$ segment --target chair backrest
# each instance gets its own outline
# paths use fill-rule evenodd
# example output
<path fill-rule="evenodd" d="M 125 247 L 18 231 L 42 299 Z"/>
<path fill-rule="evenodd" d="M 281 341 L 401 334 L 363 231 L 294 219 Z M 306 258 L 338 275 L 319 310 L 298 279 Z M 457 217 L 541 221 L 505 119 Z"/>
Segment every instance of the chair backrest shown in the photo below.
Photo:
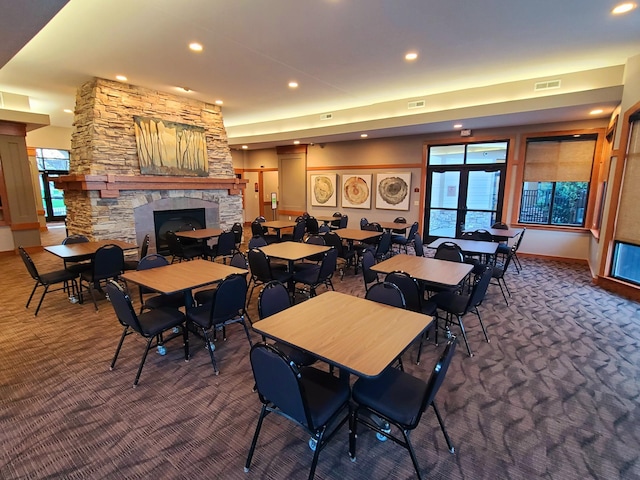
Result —
<path fill-rule="evenodd" d="M 467 231 L 466 232 L 462 232 L 460 236 L 460 239 L 469 240 L 476 240 L 474 233 L 475 232 Z"/>
<path fill-rule="evenodd" d="M 256 386 L 260 399 L 263 404 L 273 403 L 279 410 L 296 422 L 309 428 L 315 430 L 311 417 L 308 413 L 308 409 L 299 380 L 300 374 L 296 365 L 274 346 L 266 343 L 258 343 L 251 348 L 250 358 Z"/>
<path fill-rule="evenodd" d="M 221 282 L 216 291 L 215 299 L 211 313 L 211 324 L 214 325 L 238 317 L 244 312 L 247 290 L 247 283 L 245 275 L 239 274 L 233 274 L 228 276 Z"/>
<path fill-rule="evenodd" d="M 260 293 L 258 299 L 258 310 L 259 318 L 263 319 L 282 311 L 291 306 L 291 298 L 288 290 L 286 286 L 277 280 L 273 280 L 265 284 Z"/>
<path fill-rule="evenodd" d="M 140 259 L 137 266 L 137 270 L 144 270 L 169 265 L 168 260 L 163 256 L 159 254 L 148 254 Z"/>
<path fill-rule="evenodd" d="M 251 227 L 252 234 L 254 237 L 258 236 L 262 236 L 264 234 L 264 230 L 261 224 L 261 223 L 256 220 L 257 221 L 252 222 Z"/>
<path fill-rule="evenodd" d="M 35 281 L 39 281 L 40 277 L 36 267 L 33 261 L 28 253 L 24 249 L 22 246 L 19 246 L 19 251 L 22 259 L 29 273 Z"/>
<path fill-rule="evenodd" d="M 328 232 L 323 236 L 325 245 L 335 248 L 338 254 L 338 257 L 341 257 L 343 254 L 343 247 L 342 240 L 339 235 L 333 232 Z"/>
<path fill-rule="evenodd" d="M 165 238 L 167 242 L 169 253 L 173 256 L 177 256 L 179 257 L 184 255 L 184 253 L 181 241 L 173 231 L 167 231 L 165 234 Z"/>
<path fill-rule="evenodd" d="M 515 250 L 516 252 L 519 250 L 521 242 L 522 242 L 524 235 L 526 231 L 526 227 L 524 227 L 517 240 L 514 245 L 515 245 Z"/>
<path fill-rule="evenodd" d="M 434 258 L 444 260 L 462 263 L 464 262 L 464 256 L 461 249 L 459 245 L 453 242 L 442 242 L 437 248 Z"/>
<path fill-rule="evenodd" d="M 139 254 L 139 259 L 141 259 L 145 257 L 148 253 L 149 246 L 150 242 L 150 235 L 146 234 L 142 242 Z"/>
<path fill-rule="evenodd" d="M 89 239 L 84 235 L 78 234 L 75 234 L 67 237 L 61 241 L 63 245 L 69 244 L 84 243 L 88 243 Z"/>
<path fill-rule="evenodd" d="M 332 276 L 336 269 L 337 263 L 337 255 L 338 253 L 335 248 L 331 248 L 331 249 L 323 254 L 324 257 L 320 266 L 319 273 L 318 282 L 323 282 L 328 279 Z"/>
<path fill-rule="evenodd" d="M 260 235 L 256 235 L 258 236 L 254 236 L 249 240 L 248 247 L 250 249 L 256 248 L 268 245 L 268 243 L 265 239 L 265 238 Z"/>
<path fill-rule="evenodd" d="M 306 218 L 306 229 L 307 233 L 314 235 L 318 235 L 318 227 L 319 229 L 318 221 L 315 217 L 311 216 L 310 216 Z"/>
<path fill-rule="evenodd" d="M 331 220 L 331 225 L 336 228 L 339 228 L 340 224 L 340 220 L 342 216 L 343 215 L 339 212 L 335 212 L 332 216 L 336 219 L 332 221 Z"/>
<path fill-rule="evenodd" d="M 387 230 L 381 235 L 376 251 L 376 257 L 379 258 L 383 257 L 387 255 L 390 249 L 392 241 L 392 232 Z"/>
<path fill-rule="evenodd" d="M 231 232 L 233 232 L 236 244 L 240 244 L 242 241 L 243 227 L 241 223 L 237 222 L 235 223 L 234 223 L 231 229 Z"/>
<path fill-rule="evenodd" d="M 324 225 L 320 225 L 318 230 L 319 234 L 330 232 L 330 226 L 326 224 L 322 224 Z"/>
<path fill-rule="evenodd" d="M 241 252 L 236 252 L 233 256 L 230 261 L 230 266 L 232 266 L 238 268 L 248 269 L 248 262 L 246 256 Z"/>
<path fill-rule="evenodd" d="M 363 229 L 364 229 L 365 226 L 369 224 L 367 218 L 363 217 L 360 220 L 360 228 Z"/>
<path fill-rule="evenodd" d="M 269 257 L 261 250 L 257 248 L 250 249 L 247 254 L 251 274 L 254 279 L 265 283 L 273 279 L 272 274 Z"/>
<path fill-rule="evenodd" d="M 401 290 L 405 300 L 406 308 L 412 311 L 418 312 L 422 312 L 422 303 L 421 299 L 422 291 L 416 279 L 410 277 L 406 272 L 399 271 L 395 271 L 388 274 L 385 278 L 385 282 L 389 282 L 394 284 Z"/>
<path fill-rule="evenodd" d="M 411 226 L 407 235 L 406 239 L 410 242 L 411 240 L 412 242 L 414 237 L 417 233 L 418 227 L 418 222 L 414 222 Z"/>
<path fill-rule="evenodd" d="M 99 248 L 96 252 L 93 261 L 93 280 L 100 280 L 118 277 L 124 269 L 124 256 L 122 248 L 120 246 L 113 244 L 108 244 Z"/>
<path fill-rule="evenodd" d="M 378 282 L 378 274 L 370 268 L 376 263 L 374 253 L 368 249 L 363 252 L 361 263 L 365 288 L 368 292 L 368 284 L 374 282 Z"/>
<path fill-rule="evenodd" d="M 368 223 L 362 227 L 361 226 L 361 230 L 372 231 L 380 232 L 384 231 L 380 224 L 376 222 L 371 222 L 373 223 Z"/>
<path fill-rule="evenodd" d="M 485 241 L 489 241 L 489 242 L 493 241 L 493 235 L 489 232 L 486 230 L 482 229 L 478 229 L 473 232 L 472 231 L 474 240 Z"/>
<path fill-rule="evenodd" d="M 483 300 L 485 296 L 492 277 L 493 267 L 490 265 L 484 265 L 481 271 L 477 277 L 469 296 L 469 301 L 467 305 L 466 311 L 468 311 L 472 308 L 478 306 Z"/>
<path fill-rule="evenodd" d="M 400 308 L 406 308 L 406 303 L 403 294 L 399 287 L 392 283 L 384 281 L 386 282 L 376 283 L 370 287 L 365 296 L 366 299 L 378 302 L 384 304 Z"/>
<path fill-rule="evenodd" d="M 303 240 L 305 232 L 307 228 L 307 221 L 303 220 L 298 222 L 297 222 L 295 226 L 294 227 L 292 237 L 292 241 L 300 242 Z M 316 229 L 316 233 L 317 235 L 317 231 Z"/>
<path fill-rule="evenodd" d="M 424 247 L 420 234 L 416 232 L 413 238 L 414 244 L 414 248 L 416 256 L 424 257 Z"/>
<path fill-rule="evenodd" d="M 235 252 L 236 248 L 235 234 L 231 231 L 224 231 L 218 238 L 218 242 L 216 252 L 216 256 L 230 256 Z"/>
<path fill-rule="evenodd" d="M 305 243 L 325 246 L 325 240 L 323 236 L 317 235 L 309 235 L 305 241 Z M 308 257 L 308 260 L 315 262 L 319 262 L 323 260 L 324 256 L 324 252 L 314 255 Z"/>
<path fill-rule="evenodd" d="M 495 222 L 491 227 L 493 229 L 497 229 L 506 230 L 509 228 L 507 224 L 503 222 L 497 221 L 499 222 Z"/>
<path fill-rule="evenodd" d="M 129 296 L 120 284 L 113 280 L 108 280 L 106 287 L 109 298 L 119 322 L 124 326 L 128 326 L 137 332 L 143 334 L 143 330 L 136 314 Z"/>
<path fill-rule="evenodd" d="M 416 418 L 413 426 L 419 423 L 421 415 L 427 407 L 432 404 L 439 389 L 444 381 L 447 372 L 455 353 L 455 349 L 457 344 L 457 338 L 454 336 L 448 341 L 442 354 L 434 366 L 431 374 L 427 382 L 427 387 L 425 392 L 425 396 L 420 413 Z"/>
<path fill-rule="evenodd" d="M 347 228 L 349 219 L 348 215 L 343 215 L 340 219 L 339 224 L 339 228 Z"/>

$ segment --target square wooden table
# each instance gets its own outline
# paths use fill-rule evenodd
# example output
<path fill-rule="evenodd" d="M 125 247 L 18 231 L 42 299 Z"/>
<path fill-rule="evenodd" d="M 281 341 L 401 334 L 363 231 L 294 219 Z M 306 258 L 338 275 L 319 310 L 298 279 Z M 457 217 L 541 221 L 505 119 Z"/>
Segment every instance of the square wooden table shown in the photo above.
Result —
<path fill-rule="evenodd" d="M 289 271 L 293 272 L 293 265 L 295 261 L 299 261 L 305 258 L 328 251 L 332 247 L 321 245 L 311 244 L 300 242 L 294 242 L 289 241 L 285 242 L 274 243 L 266 246 L 259 247 L 267 256 L 280 259 L 287 260 L 289 265 Z"/>
<path fill-rule="evenodd" d="M 374 222 L 379 224 L 383 229 L 388 230 L 401 230 L 405 232 L 406 232 L 407 227 L 408 229 L 412 224 L 408 223 L 404 223 L 390 222 L 380 221 L 382 222 Z"/>
<path fill-rule="evenodd" d="M 433 284 L 452 286 L 458 285 L 473 269 L 473 265 L 469 264 L 403 254 L 398 254 L 371 267 L 373 271 L 384 273 L 390 273 L 394 271 L 404 271 L 415 279 Z"/>
<path fill-rule="evenodd" d="M 452 242 L 457 244 L 461 249 L 463 253 L 488 256 L 486 255 L 495 255 L 497 249 L 499 244 L 497 242 L 493 242 L 473 240 L 467 240 L 442 237 L 428 244 L 427 247 L 430 248 L 437 249 L 439 245 L 445 242 Z"/>
<path fill-rule="evenodd" d="M 223 233 L 223 229 L 213 228 L 203 228 L 205 229 L 187 230 L 188 231 L 175 232 L 175 236 L 182 237 L 191 239 L 202 240 L 206 240 L 210 238 L 219 237 Z"/>
<path fill-rule="evenodd" d="M 328 291 L 253 324 L 253 329 L 262 335 L 305 351 L 347 372 L 364 377 L 374 377 L 382 373 L 414 340 L 420 336 L 433 320 L 431 316 L 394 307 L 338 292 Z"/>
<path fill-rule="evenodd" d="M 379 237 L 383 234 L 383 232 L 379 232 L 367 230 L 356 229 L 346 228 L 336 229 L 333 232 L 337 234 L 341 238 L 353 243 L 353 241 L 363 241 Z"/>
<path fill-rule="evenodd" d="M 297 222 L 293 221 L 273 220 L 275 221 L 271 221 L 261 222 L 260 225 L 264 227 L 271 228 L 275 230 L 278 238 L 281 238 L 281 230 L 287 228 L 294 227 Z"/>
<path fill-rule="evenodd" d="M 248 270 L 200 259 L 144 270 L 136 271 L 128 271 L 121 275 L 121 278 L 128 282 L 132 282 L 163 294 L 169 294 L 180 292 L 185 292 L 185 305 L 190 306 L 193 302 L 191 290 L 218 282 L 232 274 L 246 274 Z"/>
<path fill-rule="evenodd" d="M 510 238 L 514 238 L 522 232 L 522 228 L 510 228 L 506 229 L 488 228 L 483 229 L 489 232 L 492 236 L 494 241 L 504 241 Z"/>
<path fill-rule="evenodd" d="M 49 252 L 61 258 L 66 259 L 78 257 L 90 258 L 95 255 L 96 251 L 101 247 L 110 244 L 114 244 L 120 247 L 124 250 L 136 249 L 137 245 L 136 244 L 119 240 L 100 240 L 81 243 L 76 243 L 61 245 L 45 246 L 44 249 Z"/>

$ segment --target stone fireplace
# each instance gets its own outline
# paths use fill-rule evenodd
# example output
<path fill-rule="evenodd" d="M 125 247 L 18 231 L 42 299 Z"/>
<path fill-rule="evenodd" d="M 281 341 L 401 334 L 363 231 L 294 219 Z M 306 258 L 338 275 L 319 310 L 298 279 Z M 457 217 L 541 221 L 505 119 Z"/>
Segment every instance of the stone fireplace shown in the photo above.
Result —
<path fill-rule="evenodd" d="M 83 234 L 94 240 L 114 238 L 140 243 L 146 234 L 150 234 L 151 242 L 150 251 L 155 251 L 154 211 L 205 209 L 206 227 L 226 229 L 243 220 L 242 192 L 247 182 L 235 177 L 220 107 L 195 100 L 102 79 L 94 79 L 79 87 L 77 94 L 69 174 L 56 180 L 56 186 L 64 190 L 67 209 L 67 226 L 70 234 Z M 177 177 L 141 175 L 134 131 L 134 116 L 150 117 L 173 122 L 204 127 L 207 147 L 209 177 Z"/>

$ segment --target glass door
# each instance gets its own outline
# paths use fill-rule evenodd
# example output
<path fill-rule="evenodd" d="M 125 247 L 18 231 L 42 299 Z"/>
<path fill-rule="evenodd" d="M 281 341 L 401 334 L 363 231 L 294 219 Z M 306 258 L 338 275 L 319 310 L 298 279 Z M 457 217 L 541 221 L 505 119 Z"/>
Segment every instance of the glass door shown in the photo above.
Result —
<path fill-rule="evenodd" d="M 45 173 L 41 173 L 40 178 L 40 183 L 41 195 L 45 212 L 45 217 L 47 222 L 54 221 L 61 221 L 65 219 L 66 215 L 66 207 L 64 201 L 64 192 L 56 188 L 53 181 L 54 178 L 58 177 L 58 174 Z"/>
<path fill-rule="evenodd" d="M 488 228 L 502 216 L 502 205 L 504 189 L 508 141 L 486 143 L 464 144 L 428 147 L 427 191 L 427 208 L 425 212 L 425 227 L 424 238 L 433 239 L 439 237 L 457 238 L 464 231 Z"/>

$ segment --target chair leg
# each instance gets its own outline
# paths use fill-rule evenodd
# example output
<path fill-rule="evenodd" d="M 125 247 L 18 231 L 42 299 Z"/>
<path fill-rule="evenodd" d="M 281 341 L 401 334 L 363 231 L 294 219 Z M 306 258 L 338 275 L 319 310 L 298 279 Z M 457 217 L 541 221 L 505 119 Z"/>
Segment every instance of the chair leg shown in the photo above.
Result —
<path fill-rule="evenodd" d="M 110 370 L 113 370 L 115 366 L 116 361 L 122 346 L 125 338 L 127 336 L 129 327 L 127 326 L 125 327 L 124 327 L 123 331 L 115 353 L 110 366 Z"/>
<path fill-rule="evenodd" d="M 356 462 L 356 450 L 357 428 L 357 406 L 351 413 L 349 420 L 349 455 L 352 462 Z"/>
<path fill-rule="evenodd" d="M 481 316 L 477 307 L 474 307 L 475 314 L 477 315 L 484 334 L 487 343 L 490 343 L 490 339 L 488 337 L 485 326 L 484 325 Z"/>
<path fill-rule="evenodd" d="M 49 285 L 44 285 L 44 290 L 40 299 L 38 305 L 34 314 L 36 317 L 42 304 L 45 296 L 48 291 L 49 287 Z"/>
<path fill-rule="evenodd" d="M 312 461 L 308 479 L 311 480 L 314 478 L 315 472 L 317 466 L 320 450 L 321 452 L 323 439 L 326 431 L 326 425 L 316 436 L 317 444 L 316 442 L 316 447 Z"/>
<path fill-rule="evenodd" d="M 249 342 L 250 347 L 252 347 L 253 346 L 249 331 L 245 321 L 244 320 L 244 316 L 241 322 L 240 320 L 240 322 L 244 329 L 246 335 Z"/>
<path fill-rule="evenodd" d="M 254 453 L 257 442 L 263 421 L 267 413 L 267 407 L 263 404 L 258 421 L 251 445 L 245 465 L 244 470 L 245 472 L 249 472 L 251 460 Z"/>
<path fill-rule="evenodd" d="M 462 319 L 462 317 L 458 316 L 457 317 L 459 326 L 462 334 L 465 341 L 465 343 L 468 353 L 468 354 L 471 358 L 473 355 L 470 348 L 466 334 L 466 333 Z"/>
<path fill-rule="evenodd" d="M 415 470 L 418 478 L 420 480 L 422 479 L 422 477 L 416 455 L 409 437 L 409 432 L 403 429 L 401 431 L 403 435 L 405 443 L 405 446 L 409 452 Z"/>
<path fill-rule="evenodd" d="M 151 344 L 154 338 L 155 337 L 150 337 L 147 341 L 146 347 L 141 360 L 133 385 L 134 389 L 137 386 L 146 358 L 151 347 Z"/>
<path fill-rule="evenodd" d="M 206 347 L 209 352 L 213 368 L 216 375 L 218 375 L 219 371 L 216 364 L 214 353 L 212 348 L 213 344 L 211 341 L 206 329 L 203 328 L 203 333 L 205 338 L 206 346 Z"/>
<path fill-rule="evenodd" d="M 509 289 L 506 283 L 506 281 L 503 276 L 501 279 L 503 285 L 507 292 L 509 296 L 510 298 L 511 296 L 511 294 Z"/>
<path fill-rule="evenodd" d="M 442 432 L 444 436 L 447 443 L 448 447 L 450 453 L 455 453 L 455 449 L 447 432 L 444 423 L 440 414 L 436 406 L 435 402 L 432 402 L 431 405 L 433 408 L 440 426 Z"/>
<path fill-rule="evenodd" d="M 185 358 L 185 362 L 188 362 L 190 358 L 189 345 L 189 338 L 188 333 L 189 335 L 188 329 L 186 323 L 180 326 L 181 330 L 182 329 Z"/>
<path fill-rule="evenodd" d="M 509 305 L 508 300 L 506 296 L 505 291 L 502 284 L 500 280 L 500 278 L 498 278 L 497 281 L 498 282 L 497 284 L 499 287 L 501 291 L 503 297 L 507 306 Z"/>

